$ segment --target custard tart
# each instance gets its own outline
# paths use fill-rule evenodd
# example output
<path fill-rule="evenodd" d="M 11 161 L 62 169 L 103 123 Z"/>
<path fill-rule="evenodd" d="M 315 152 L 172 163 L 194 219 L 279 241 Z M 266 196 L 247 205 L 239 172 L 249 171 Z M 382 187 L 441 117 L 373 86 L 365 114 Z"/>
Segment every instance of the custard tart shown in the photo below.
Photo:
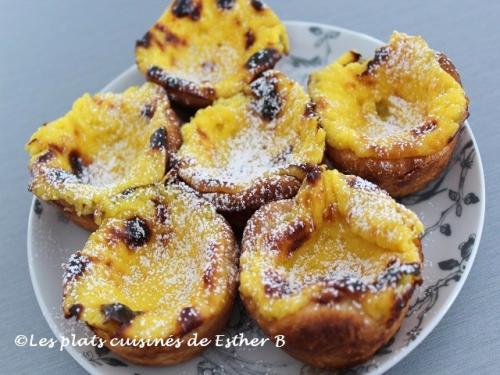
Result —
<path fill-rule="evenodd" d="M 96 229 L 93 215 L 97 205 L 103 200 L 129 188 L 159 182 L 164 176 L 173 152 L 180 147 L 181 139 L 179 125 L 176 115 L 171 109 L 164 89 L 152 83 L 147 83 L 139 87 L 133 87 L 120 94 L 103 93 L 92 96 L 86 94 L 77 100 L 70 111 L 64 116 L 39 128 L 33 135 L 26 146 L 30 159 L 31 182 L 29 188 L 37 197 L 59 207 L 78 224 L 90 230 Z"/>
<path fill-rule="evenodd" d="M 198 111 L 194 118 L 181 128 L 183 144 L 176 156 L 176 169 L 180 178 L 214 204 L 219 212 L 226 214 L 253 212 L 262 205 L 273 200 L 289 198 L 296 194 L 307 171 L 322 161 L 324 150 L 325 135 L 314 112 L 308 96 L 298 84 L 277 71 L 269 70 L 245 88 L 244 92 L 238 94 L 230 98 L 217 100 L 213 105 Z"/>
<path fill-rule="evenodd" d="M 205 107 L 218 98 L 227 98 L 241 91 L 243 87 L 264 71 L 273 67 L 283 54 L 287 54 L 289 46 L 285 27 L 271 9 L 259 0 L 175 0 L 170 4 L 165 12 L 142 38 L 136 42 L 136 60 L 138 68 L 151 80 L 165 87 L 173 100 L 189 107 Z"/>
<path fill-rule="evenodd" d="M 173 183 L 166 186 L 160 184 L 134 189 L 104 202 L 99 208 L 99 229 L 92 234 L 82 250 L 73 254 L 65 266 L 63 297 L 63 308 L 66 318 L 75 317 L 89 326 L 99 337 L 103 338 L 110 349 L 132 362 L 145 365 L 168 365 L 188 360 L 206 347 L 189 344 L 189 340 L 197 336 L 198 343 L 205 338 L 209 340 L 224 327 L 232 309 L 237 286 L 237 246 L 232 231 L 226 222 L 207 201 L 201 198 L 183 183 Z"/>
<path fill-rule="evenodd" d="M 327 134 L 327 155 L 336 168 L 346 173 L 356 174 L 373 182 L 385 189 L 394 197 L 404 196 L 422 189 L 427 184 L 441 174 L 451 158 L 459 137 L 459 131 L 468 114 L 468 100 L 462 87 L 459 75 L 455 67 L 444 54 L 433 51 L 422 38 L 395 32 L 387 45 L 377 50 L 372 60 L 363 60 L 360 54 L 353 51 L 347 52 L 332 64 L 312 74 L 309 81 L 309 91 Z"/>
<path fill-rule="evenodd" d="M 269 203 L 258 210 L 250 220 L 244 232 L 240 265 L 240 295 L 248 312 L 269 337 L 284 335 L 284 350 L 301 361 L 322 368 L 341 368 L 365 361 L 397 332 L 408 308 L 408 302 L 416 286 L 421 283 L 422 255 L 420 238 L 424 228 L 415 214 L 393 200 L 387 193 L 371 183 L 359 177 L 317 167 L 309 172 L 297 195 L 292 199 Z"/>

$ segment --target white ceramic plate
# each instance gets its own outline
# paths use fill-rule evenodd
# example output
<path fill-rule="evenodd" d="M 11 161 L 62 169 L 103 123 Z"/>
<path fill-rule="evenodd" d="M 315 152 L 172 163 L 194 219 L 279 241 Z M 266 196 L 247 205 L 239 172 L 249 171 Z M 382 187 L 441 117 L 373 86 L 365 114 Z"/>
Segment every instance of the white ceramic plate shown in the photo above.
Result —
<path fill-rule="evenodd" d="M 464 129 L 454 158 L 446 173 L 424 191 L 403 200 L 421 219 L 427 227 L 423 243 L 425 257 L 424 282 L 414 295 L 408 314 L 398 334 L 368 362 L 345 372 L 351 374 L 378 374 L 384 372 L 403 358 L 425 338 L 442 318 L 456 297 L 466 279 L 476 255 L 483 226 L 485 199 L 484 176 L 478 149 L 468 123 Z M 89 234 L 67 220 L 55 209 L 34 199 L 30 214 L 28 230 L 28 260 L 33 287 L 43 314 L 55 335 L 84 337 L 90 334 L 81 324 L 63 319 L 60 306 L 61 302 L 62 265 L 75 250 L 82 248 Z M 234 374 L 324 374 L 328 373 L 302 364 L 271 345 L 264 348 L 241 347 L 225 349 L 211 348 L 199 357 L 176 367 L 152 368 L 135 366 L 115 356 L 106 349 L 99 350 L 92 347 L 67 347 L 68 352 L 91 374 L 201 374 L 205 375 Z M 291 55 L 279 63 L 279 68 L 303 84 L 306 82 L 308 73 L 330 62 L 346 50 L 354 49 L 369 57 L 382 42 L 362 34 L 330 26 L 300 22 L 286 22 L 291 42 Z M 248 337 L 262 335 L 238 305 L 226 334 L 232 335 L 242 332 Z M 105 87 L 104 91 L 120 92 L 130 86 L 145 81 L 134 65 Z"/>

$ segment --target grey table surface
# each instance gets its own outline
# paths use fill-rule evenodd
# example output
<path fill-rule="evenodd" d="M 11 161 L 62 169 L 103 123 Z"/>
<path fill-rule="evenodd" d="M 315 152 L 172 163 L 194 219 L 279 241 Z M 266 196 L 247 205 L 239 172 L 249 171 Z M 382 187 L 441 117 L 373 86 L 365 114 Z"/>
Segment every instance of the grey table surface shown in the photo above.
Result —
<path fill-rule="evenodd" d="M 168 1 L 94 0 L 79 1 L 57 0 L 32 0 L 10 1 L 0 0 L 0 116 L 2 129 L 0 133 L 0 197 L 1 201 L 0 226 L 0 328 L 0 373 L 38 373 L 51 374 L 84 373 L 83 369 L 65 352 L 46 348 L 17 348 L 13 341 L 17 334 L 33 334 L 37 337 L 52 337 L 51 332 L 42 315 L 34 296 L 28 271 L 26 251 L 26 228 L 31 195 L 27 191 L 28 176 L 23 145 L 33 131 L 42 123 L 64 114 L 70 108 L 72 101 L 86 91 L 95 92 L 133 63 L 133 42 L 147 29 L 163 10 Z M 443 0 L 429 1 L 332 1 L 268 0 L 282 19 L 306 20 L 333 24 L 364 32 L 385 41 L 394 29 L 424 36 L 435 49 L 446 51 L 459 68 L 471 102 L 470 122 L 479 145 L 485 169 L 487 198 L 486 223 L 478 255 L 466 284 L 450 310 L 434 331 L 407 357 L 388 372 L 392 374 L 437 374 L 500 373 L 500 280 L 498 247 L 500 242 L 500 151 L 499 109 L 500 88 L 500 2 Z"/>

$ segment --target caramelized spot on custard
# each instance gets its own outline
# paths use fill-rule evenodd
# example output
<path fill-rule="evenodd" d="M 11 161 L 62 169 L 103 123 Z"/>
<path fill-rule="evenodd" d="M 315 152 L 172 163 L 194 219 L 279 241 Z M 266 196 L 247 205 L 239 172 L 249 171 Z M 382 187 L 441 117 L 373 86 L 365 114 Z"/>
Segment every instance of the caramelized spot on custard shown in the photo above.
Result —
<path fill-rule="evenodd" d="M 335 205 L 331 203 L 330 202 L 326 208 L 323 213 L 323 219 L 328 222 L 332 222 L 335 218 L 337 214 L 337 209 Z"/>
<path fill-rule="evenodd" d="M 129 188 L 128 188 L 124 190 L 120 193 L 123 196 L 127 196 L 133 193 L 137 188 L 133 187 Z"/>
<path fill-rule="evenodd" d="M 278 91 L 276 77 L 269 75 L 264 75 L 253 82 L 250 87 L 253 95 L 256 99 L 251 105 L 253 110 L 259 114 L 264 120 L 271 121 L 278 117 L 281 111 L 283 105 L 281 96 Z"/>
<path fill-rule="evenodd" d="M 201 5 L 198 1 L 192 0 L 175 0 L 172 6 L 172 11 L 175 16 L 179 18 L 185 17 L 189 17 L 195 21 L 199 19 L 201 14 Z"/>
<path fill-rule="evenodd" d="M 361 54 L 355 51 L 351 50 L 350 52 L 352 57 L 353 62 L 358 62 L 361 58 Z"/>
<path fill-rule="evenodd" d="M 164 224 L 166 223 L 169 216 L 168 208 L 163 204 L 160 202 L 155 202 L 156 206 L 156 212 L 155 216 L 158 222 Z"/>
<path fill-rule="evenodd" d="M 142 107 L 141 111 L 141 115 L 146 118 L 151 119 L 154 115 L 156 109 L 155 105 L 151 104 L 146 104 Z"/>
<path fill-rule="evenodd" d="M 273 48 L 265 48 L 253 54 L 247 61 L 245 65 L 246 69 L 250 71 L 253 75 L 257 75 L 268 69 L 272 68 L 278 62 L 281 57 L 281 55 L 279 51 Z"/>
<path fill-rule="evenodd" d="M 138 314 L 125 305 L 120 303 L 113 303 L 111 304 L 107 304 L 101 305 L 101 312 L 103 313 L 104 317 L 106 323 L 112 321 L 117 323 L 121 325 L 130 325 L 133 320 Z"/>
<path fill-rule="evenodd" d="M 146 32 L 142 38 L 136 41 L 136 47 L 148 48 L 150 46 L 151 40 L 151 34 L 148 30 L 148 32 Z"/>
<path fill-rule="evenodd" d="M 79 152 L 75 150 L 74 150 L 69 153 L 69 161 L 73 174 L 79 178 L 81 178 L 83 173 L 84 164 Z"/>
<path fill-rule="evenodd" d="M 200 128 L 196 128 L 196 131 L 201 138 L 206 140 L 207 138 L 208 140 L 208 135 L 201 129 Z"/>
<path fill-rule="evenodd" d="M 261 11 L 263 10 L 265 6 L 263 2 L 260 0 L 251 0 L 251 4 L 253 8 L 257 11 Z"/>
<path fill-rule="evenodd" d="M 49 144 L 49 150 L 51 150 L 61 154 L 62 153 L 64 152 L 64 147 L 60 145 L 56 144 Z"/>
<path fill-rule="evenodd" d="M 180 121 L 181 125 L 190 121 L 193 116 L 194 116 L 196 112 L 197 111 L 190 108 L 188 108 L 176 102 L 171 102 L 171 107 L 174 112 L 177 116 Z"/>
<path fill-rule="evenodd" d="M 182 309 L 179 315 L 178 320 L 180 324 L 182 334 L 186 334 L 192 331 L 200 326 L 203 322 L 201 317 L 195 308 L 191 307 L 187 307 Z"/>
<path fill-rule="evenodd" d="M 236 0 L 217 0 L 217 5 L 220 9 L 225 10 L 229 10 L 233 8 Z"/>
<path fill-rule="evenodd" d="M 429 133 L 436 129 L 438 125 L 437 121 L 434 119 L 428 119 L 422 124 L 416 128 L 415 128 L 411 130 L 411 134 L 415 137 L 421 136 Z"/>
<path fill-rule="evenodd" d="M 214 266 L 212 263 L 208 263 L 204 270 L 203 277 L 204 286 L 208 289 L 211 289 L 214 283 L 214 272 L 215 274 Z"/>
<path fill-rule="evenodd" d="M 283 279 L 275 270 L 270 268 L 271 269 L 266 270 L 264 274 L 264 279 L 263 281 L 265 294 L 271 297 L 275 298 L 279 298 L 283 296 L 291 293 L 291 289 L 289 284 L 287 280 Z"/>
<path fill-rule="evenodd" d="M 151 236 L 151 231 L 146 221 L 138 216 L 133 218 L 129 219 L 125 222 L 125 241 L 129 247 L 134 249 L 142 246 L 146 244 L 149 240 Z"/>
<path fill-rule="evenodd" d="M 74 317 L 78 319 L 82 316 L 83 309 L 83 305 L 80 303 L 75 303 L 73 306 L 72 304 L 68 311 L 64 313 L 64 317 L 67 319 Z"/>
<path fill-rule="evenodd" d="M 297 218 L 286 226 L 287 227 L 276 236 L 275 234 L 270 240 L 271 248 L 278 251 L 282 254 L 288 257 L 311 237 L 312 228 L 310 228 L 301 218 Z"/>
<path fill-rule="evenodd" d="M 182 39 L 170 30 L 164 25 L 160 23 L 156 23 L 154 26 L 155 29 L 163 33 L 164 34 L 165 42 L 169 44 L 176 45 L 186 45 L 186 41 Z"/>
<path fill-rule="evenodd" d="M 459 84 L 462 84 L 460 77 L 454 64 L 448 58 L 444 53 L 438 52 L 437 54 L 436 52 L 436 57 L 442 69 L 455 79 Z"/>
<path fill-rule="evenodd" d="M 63 279 L 65 284 L 73 281 L 78 279 L 85 271 L 88 267 L 91 262 L 89 258 L 81 254 L 81 252 L 77 252 L 71 255 L 67 263 L 63 265 L 64 270 Z"/>
<path fill-rule="evenodd" d="M 306 181 L 311 184 L 314 185 L 320 180 L 322 171 L 320 167 L 316 166 L 312 167 L 306 176 Z"/>
<path fill-rule="evenodd" d="M 365 76 L 373 74 L 377 67 L 382 64 L 382 62 L 387 60 L 389 58 L 390 54 L 390 47 L 388 46 L 383 46 L 375 51 L 374 58 L 368 62 L 365 71 L 361 72 L 361 76 Z"/>
<path fill-rule="evenodd" d="M 310 101 L 305 107 L 304 114 L 303 114 L 305 118 L 312 118 L 316 113 L 316 106 L 314 102 Z"/>
<path fill-rule="evenodd" d="M 38 163 L 44 163 L 48 161 L 54 157 L 53 151 L 49 150 L 48 151 L 39 156 L 37 160 Z"/>
<path fill-rule="evenodd" d="M 245 49 L 249 49 L 255 42 L 255 35 L 253 31 L 252 30 L 248 30 L 245 34 Z"/>
<path fill-rule="evenodd" d="M 402 276 L 407 275 L 419 276 L 421 272 L 421 266 L 417 263 L 402 264 L 395 260 L 390 262 L 387 267 L 383 274 L 380 276 L 375 284 L 375 288 L 380 290 L 390 285 L 394 285 L 401 280 Z"/>
<path fill-rule="evenodd" d="M 166 129 L 162 127 L 154 131 L 150 138 L 150 147 L 155 150 L 162 149 L 166 148 L 167 142 L 167 134 Z"/>
<path fill-rule="evenodd" d="M 77 317 L 75 318 L 80 319 L 82 313 L 84 308 L 82 304 L 73 304 L 69 309 L 68 313 L 65 313 L 64 315 L 66 319 L 68 319 L 72 317 Z"/>
<path fill-rule="evenodd" d="M 156 66 L 153 66 L 148 69 L 147 74 L 147 79 L 157 84 L 162 86 L 167 89 L 175 90 L 179 92 L 186 93 L 202 98 L 215 98 L 215 90 L 211 87 L 205 87 L 201 89 L 196 89 L 193 93 L 193 86 L 192 82 L 176 77 L 171 76 L 161 68 Z"/>

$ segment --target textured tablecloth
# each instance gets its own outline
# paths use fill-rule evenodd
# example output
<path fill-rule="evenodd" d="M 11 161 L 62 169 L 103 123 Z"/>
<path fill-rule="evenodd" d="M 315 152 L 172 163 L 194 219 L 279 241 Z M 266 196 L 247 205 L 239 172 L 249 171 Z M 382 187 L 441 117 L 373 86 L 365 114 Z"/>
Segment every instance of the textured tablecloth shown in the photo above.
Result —
<path fill-rule="evenodd" d="M 168 1 L 92 0 L 29 0 L 11 1 L 1 0 L 0 5 L 0 167 L 1 175 L 0 198 L 2 203 L 0 209 L 0 302 L 0 373 L 80 374 L 85 372 L 67 353 L 45 348 L 17 348 L 14 344 L 15 335 L 32 333 L 37 337 L 53 337 L 36 302 L 29 277 L 26 253 L 26 229 L 31 196 L 26 189 L 28 178 L 23 144 L 38 126 L 65 113 L 73 101 L 85 91 L 96 92 L 134 62 L 133 47 L 135 39 L 143 34 L 164 9 Z M 471 102 L 470 122 L 477 140 L 485 167 L 487 200 L 486 223 L 478 255 L 464 288 L 444 319 L 421 345 L 391 370 L 390 374 L 440 374 L 499 373 L 500 337 L 500 227 L 500 130 L 499 106 L 500 100 L 500 1 L 386 1 L 268 0 L 282 19 L 316 21 L 361 31 L 383 40 L 394 30 L 423 35 L 433 48 L 446 51 L 458 67 Z"/>

